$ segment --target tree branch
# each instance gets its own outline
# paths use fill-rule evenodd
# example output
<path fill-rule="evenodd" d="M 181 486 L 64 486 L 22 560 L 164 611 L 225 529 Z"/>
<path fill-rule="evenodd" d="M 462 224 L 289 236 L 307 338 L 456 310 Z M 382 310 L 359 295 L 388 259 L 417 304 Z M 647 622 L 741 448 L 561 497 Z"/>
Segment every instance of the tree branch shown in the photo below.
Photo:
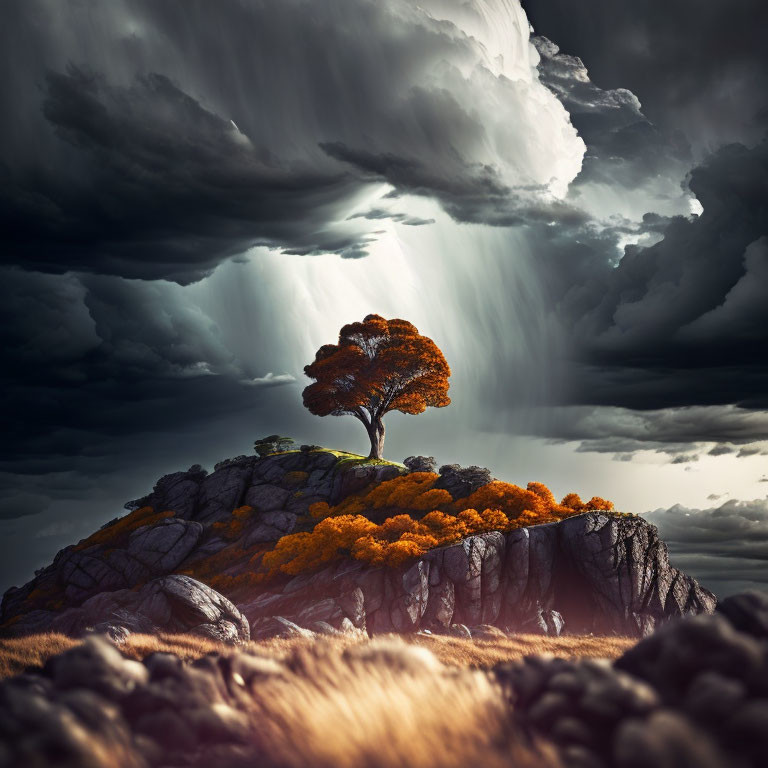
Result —
<path fill-rule="evenodd" d="M 364 425 L 368 429 L 371 425 L 372 421 L 365 413 L 362 407 L 358 407 L 351 412 L 351 416 L 352 415 L 359 419 Z"/>

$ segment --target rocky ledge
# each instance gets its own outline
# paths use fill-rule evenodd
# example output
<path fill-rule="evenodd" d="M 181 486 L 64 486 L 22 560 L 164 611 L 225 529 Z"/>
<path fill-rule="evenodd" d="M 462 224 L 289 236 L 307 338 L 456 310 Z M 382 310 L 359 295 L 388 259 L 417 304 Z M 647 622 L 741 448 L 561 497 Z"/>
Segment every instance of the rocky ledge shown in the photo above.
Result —
<path fill-rule="evenodd" d="M 687 614 L 712 613 L 715 597 L 669 563 L 667 549 L 654 527 L 641 518 L 592 512 L 550 524 L 472 536 L 456 544 L 440 548 L 401 568 L 374 567 L 356 560 L 339 560 L 315 573 L 277 579 L 265 586 L 236 589 L 224 596 L 182 572 L 197 574 L 195 564 L 218 553 L 270 547 L 282 535 L 312 527 L 308 507 L 319 500 L 331 504 L 408 471 L 434 471 L 434 459 L 410 456 L 403 466 L 306 446 L 301 450 L 260 457 L 240 457 L 220 463 L 210 475 L 198 466 L 161 478 L 150 494 L 126 505 L 130 510 L 146 509 L 151 513 L 132 528 L 119 518 L 85 541 L 66 548 L 28 584 L 5 593 L 0 616 L 4 633 L 18 635 L 53 629 L 79 635 L 98 626 L 117 636 L 124 631 L 189 631 L 234 642 L 269 635 L 302 632 L 410 632 L 422 630 L 468 634 L 490 625 L 507 632 L 647 634 L 662 622 Z M 445 465 L 435 486 L 460 499 L 493 479 L 485 468 Z M 221 532 L 233 519 L 233 511 L 244 505 L 254 508 L 234 540 Z M 248 571 L 248 559 L 226 558 L 221 572 L 233 578 Z"/>
<path fill-rule="evenodd" d="M 254 638 L 275 631 L 274 617 L 278 616 L 312 630 L 318 622 L 340 628 L 343 621 L 371 634 L 425 630 L 463 634 L 480 625 L 491 625 L 508 632 L 599 634 L 646 635 L 666 620 L 688 614 L 712 613 L 716 599 L 693 580 L 670 565 L 666 546 L 659 539 L 655 527 L 639 518 L 588 513 L 559 522 L 519 529 L 506 534 L 495 532 L 469 537 L 458 544 L 434 550 L 403 569 L 375 568 L 357 561 L 341 561 L 313 574 L 299 575 L 238 605 L 241 611 L 251 620 Z"/>

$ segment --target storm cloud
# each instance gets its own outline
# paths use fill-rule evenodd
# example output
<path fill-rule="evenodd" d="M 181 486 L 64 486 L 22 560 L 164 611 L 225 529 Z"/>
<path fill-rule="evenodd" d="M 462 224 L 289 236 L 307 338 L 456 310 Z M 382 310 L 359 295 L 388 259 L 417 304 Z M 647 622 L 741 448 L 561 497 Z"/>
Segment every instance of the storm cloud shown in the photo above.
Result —
<path fill-rule="evenodd" d="M 199 279 L 224 259 L 262 244 L 300 255 L 333 252 L 354 258 L 365 254 L 374 235 L 363 219 L 351 217 L 361 202 L 393 187 L 440 200 L 457 219 L 515 221 L 531 209 L 554 208 L 580 168 L 584 147 L 561 104 L 537 81 L 538 54 L 528 40 L 528 23 L 516 3 L 506 3 L 507 38 L 493 38 L 492 20 L 477 15 L 469 31 L 455 25 L 462 8 L 447 1 L 416 6 L 406 1 L 339 0 L 309 5 L 299 0 L 201 3 L 124 0 L 106 6 L 34 0 L 14 6 L 0 42 L 16 63 L 16 75 L 0 92 L 5 114 L 14 114 L 0 130 L 4 150 L 0 170 L 0 218 L 6 235 L 5 262 L 50 272 L 89 271 L 146 279 L 169 278 L 183 283 Z"/>
<path fill-rule="evenodd" d="M 700 217 L 674 217 L 664 231 L 662 241 L 646 248 L 628 246 L 614 269 L 598 268 L 564 293 L 559 307 L 573 322 L 573 335 L 583 350 L 584 363 L 574 397 L 582 402 L 645 409 L 686 405 L 738 404 L 746 407 L 764 408 L 768 366 L 764 353 L 767 341 L 765 286 L 768 184 L 768 142 L 764 141 L 752 149 L 737 144 L 724 147 L 691 172 L 689 185 L 704 208 Z"/>
<path fill-rule="evenodd" d="M 602 89 L 592 80 L 585 64 L 579 57 L 563 53 L 556 44 L 544 37 L 534 37 L 533 41 L 541 56 L 539 71 L 542 82 L 555 93 L 566 108 L 574 125 L 588 148 L 576 185 L 595 184 L 622 185 L 624 195 L 629 195 L 639 187 L 645 187 L 646 195 L 652 193 L 657 204 L 664 195 L 674 199 L 680 197 L 680 181 L 684 178 L 692 163 L 690 147 L 682 133 L 662 131 L 647 118 L 636 95 L 626 88 Z M 650 201 L 647 197 L 643 200 L 647 205 Z M 577 195 L 584 191 L 575 189 Z"/>
<path fill-rule="evenodd" d="M 750 588 L 768 589 L 768 499 L 756 499 L 751 501 L 730 500 L 717 507 L 701 509 L 690 509 L 680 505 L 652 511 L 647 518 L 657 526 L 662 537 L 668 545 L 673 564 L 694 576 L 722 596 Z"/>
<path fill-rule="evenodd" d="M 741 457 L 761 453 L 765 448 L 748 445 L 768 439 L 768 412 L 741 408 L 734 405 L 717 406 L 691 406 L 653 410 L 636 410 L 611 406 L 555 406 L 547 409 L 550 417 L 549 436 L 558 440 L 579 442 L 578 451 L 620 454 L 649 450 L 677 457 L 693 450 L 702 450 L 701 443 L 717 443 L 705 450 L 711 456 L 735 454 Z"/>
<path fill-rule="evenodd" d="M 642 3 L 611 0 L 582 0 L 576 8 L 570 0 L 523 0 L 523 5 L 537 33 L 552 39 L 567 53 L 583 58 L 595 82 L 603 88 L 625 88 L 637 95 L 649 120 L 664 130 L 683 133 L 699 152 L 709 151 L 724 143 L 755 143 L 764 134 L 768 112 L 768 52 L 763 39 L 768 17 L 766 4 L 747 0 L 702 3 L 698 0 L 646 0 Z"/>

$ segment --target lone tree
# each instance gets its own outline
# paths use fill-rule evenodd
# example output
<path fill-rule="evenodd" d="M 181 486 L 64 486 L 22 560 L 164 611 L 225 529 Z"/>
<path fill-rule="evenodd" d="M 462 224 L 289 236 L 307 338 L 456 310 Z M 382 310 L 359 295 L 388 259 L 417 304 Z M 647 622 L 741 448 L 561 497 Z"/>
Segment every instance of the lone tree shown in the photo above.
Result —
<path fill-rule="evenodd" d="M 382 458 L 385 430 L 382 419 L 386 413 L 396 410 L 409 414 L 421 414 L 428 406 L 443 407 L 451 403 L 448 394 L 450 369 L 441 351 L 430 338 L 420 335 L 416 327 L 402 319 L 387 320 L 374 314 L 365 317 L 363 321 L 345 325 L 340 332 L 338 344 L 322 346 L 316 353 L 315 361 L 304 369 L 307 376 L 316 381 L 305 388 L 303 395 L 304 405 L 317 416 L 349 414 L 360 420 L 366 428 L 371 444 L 369 458 Z"/>

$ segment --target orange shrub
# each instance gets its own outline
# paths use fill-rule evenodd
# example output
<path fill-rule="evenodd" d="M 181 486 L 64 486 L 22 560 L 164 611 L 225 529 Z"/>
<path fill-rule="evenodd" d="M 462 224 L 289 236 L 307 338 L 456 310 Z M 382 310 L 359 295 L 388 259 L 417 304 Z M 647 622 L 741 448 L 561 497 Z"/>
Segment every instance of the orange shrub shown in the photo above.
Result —
<path fill-rule="evenodd" d="M 320 566 L 333 559 L 344 550 L 350 552 L 355 542 L 364 535 L 371 533 L 378 528 L 376 524 L 361 515 L 346 515 L 338 517 L 329 517 L 319 522 L 312 532 L 302 532 L 285 536 L 278 540 L 274 549 L 263 556 L 262 565 L 270 573 L 281 572 L 291 574 L 296 574 Z"/>
<path fill-rule="evenodd" d="M 514 518 L 526 510 L 531 510 L 542 516 L 550 512 L 552 508 L 548 505 L 543 497 L 534 491 L 522 488 L 516 485 L 498 481 L 493 481 L 477 489 L 467 497 L 456 502 L 456 506 L 460 508 L 493 508 L 502 510 L 508 517 Z"/>
<path fill-rule="evenodd" d="M 309 506 L 311 516 L 319 520 L 313 531 L 293 534 L 281 538 L 272 550 L 263 556 L 261 566 L 267 577 L 277 573 L 296 574 L 319 567 L 340 556 L 350 556 L 377 565 L 395 566 L 422 555 L 435 547 L 452 543 L 474 534 L 496 530 L 508 531 L 514 528 L 556 521 L 589 510 L 611 510 L 614 505 L 596 496 L 584 504 L 577 494 L 568 494 L 559 505 L 550 490 L 544 484 L 532 482 L 526 488 L 494 480 L 466 497 L 454 501 L 448 492 L 434 487 L 439 475 L 427 472 L 414 472 L 382 482 L 360 494 L 348 497 L 334 507 L 322 501 Z M 403 510 L 378 525 L 367 518 L 366 513 L 384 509 Z"/>
<path fill-rule="evenodd" d="M 316 502 L 308 506 L 308 509 L 310 516 L 316 519 L 321 519 L 330 516 L 331 512 L 331 507 L 327 502 L 321 501 L 323 502 Z"/>
<path fill-rule="evenodd" d="M 608 510 L 614 508 L 611 503 L 596 496 L 584 505 L 577 494 L 568 494 L 559 505 L 552 493 L 543 483 L 531 482 L 526 488 L 496 480 L 484 485 L 468 496 L 454 501 L 446 490 L 433 487 L 440 476 L 427 472 L 414 472 L 382 482 L 361 494 L 349 496 L 333 508 L 326 502 L 313 503 L 309 509 L 311 516 L 317 519 L 333 516 L 366 514 L 374 510 L 393 508 L 415 513 L 438 510 L 455 514 L 464 509 L 499 509 L 512 519 L 530 510 L 540 517 L 554 518 L 570 514 L 575 511 Z"/>
<path fill-rule="evenodd" d="M 487 509 L 480 513 L 473 509 L 466 509 L 455 516 L 434 510 L 419 521 L 404 513 L 390 518 L 379 525 L 361 515 L 348 515 L 327 518 L 319 522 L 312 532 L 302 532 L 281 537 L 273 550 L 264 555 L 262 565 L 269 577 L 277 573 L 296 574 L 319 567 L 342 555 L 348 555 L 375 565 L 397 566 L 409 559 L 419 557 L 435 547 L 456 542 L 469 535 L 496 530 L 508 530 L 515 526 L 502 511 Z"/>
<path fill-rule="evenodd" d="M 580 510 L 584 508 L 584 504 L 583 504 L 579 495 L 575 493 L 570 493 L 563 497 L 561 502 L 562 506 L 575 510 Z"/>
<path fill-rule="evenodd" d="M 419 493 L 413 499 L 409 508 L 422 511 L 432 510 L 451 505 L 453 500 L 449 492 L 443 489 L 432 489 Z"/>
<path fill-rule="evenodd" d="M 549 509 L 553 508 L 558 505 L 554 496 L 548 487 L 543 484 L 538 482 L 529 482 L 527 486 L 527 490 L 532 492 L 539 496 Z"/>
<path fill-rule="evenodd" d="M 439 476 L 435 473 L 421 472 L 414 472 L 379 483 L 362 495 L 349 496 L 330 510 L 330 514 L 337 515 L 359 514 L 364 511 L 393 507 L 418 511 L 433 509 L 452 502 L 450 494 L 446 491 L 432 488 Z"/>
<path fill-rule="evenodd" d="M 605 511 L 614 511 L 614 506 L 613 502 L 604 499 L 600 497 L 592 497 L 586 506 L 588 510 Z"/>
<path fill-rule="evenodd" d="M 584 503 L 578 494 L 572 493 L 568 493 L 562 500 L 561 505 L 571 510 L 579 512 L 592 511 L 611 511 L 614 507 L 613 503 L 599 497 L 592 497 L 589 502 Z"/>

